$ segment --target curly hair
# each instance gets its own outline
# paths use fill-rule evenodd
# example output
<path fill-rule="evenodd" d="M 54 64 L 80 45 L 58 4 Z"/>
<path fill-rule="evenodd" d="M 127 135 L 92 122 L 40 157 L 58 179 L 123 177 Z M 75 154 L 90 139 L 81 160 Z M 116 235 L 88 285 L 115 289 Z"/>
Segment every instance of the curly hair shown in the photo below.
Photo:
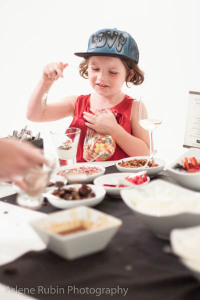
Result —
<path fill-rule="evenodd" d="M 128 83 L 132 83 L 134 85 L 139 85 L 143 83 L 144 79 L 144 72 L 140 69 L 138 65 L 131 60 L 127 59 L 128 60 L 122 59 L 121 60 L 125 67 L 126 71 L 126 79 L 125 79 L 127 87 L 128 87 Z M 87 79 L 88 77 L 88 65 L 90 57 L 82 61 L 79 66 L 79 73 L 83 78 Z M 134 70 L 134 75 L 129 81 L 130 74 L 130 70 Z"/>

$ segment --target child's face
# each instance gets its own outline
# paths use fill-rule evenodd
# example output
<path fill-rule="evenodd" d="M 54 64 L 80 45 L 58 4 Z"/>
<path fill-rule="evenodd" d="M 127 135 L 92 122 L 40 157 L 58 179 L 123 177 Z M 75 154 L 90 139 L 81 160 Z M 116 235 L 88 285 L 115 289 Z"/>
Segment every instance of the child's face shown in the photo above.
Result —
<path fill-rule="evenodd" d="M 103 96 L 111 96 L 121 91 L 122 86 L 125 81 L 126 75 L 126 70 L 124 65 L 120 59 L 120 58 L 111 57 L 103 56 L 93 56 L 89 59 L 88 68 L 88 77 L 91 85 L 95 92 Z"/>

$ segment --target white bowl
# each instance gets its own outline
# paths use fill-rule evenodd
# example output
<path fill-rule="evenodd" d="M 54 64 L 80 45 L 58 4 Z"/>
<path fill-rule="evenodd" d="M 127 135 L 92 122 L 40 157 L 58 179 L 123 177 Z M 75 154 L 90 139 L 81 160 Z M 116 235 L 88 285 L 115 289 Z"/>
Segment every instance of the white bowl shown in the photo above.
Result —
<path fill-rule="evenodd" d="M 104 167 L 97 164 L 82 163 L 78 163 L 70 166 L 66 166 L 59 168 L 56 172 L 56 174 L 61 171 L 69 170 L 71 169 L 84 167 L 82 168 L 95 168 L 99 169 L 99 172 L 97 172 L 91 175 L 83 174 L 67 174 L 63 176 L 58 176 L 67 178 L 69 184 L 70 183 L 86 183 L 93 182 L 94 179 L 99 176 L 105 173 L 105 169 Z"/>
<path fill-rule="evenodd" d="M 58 208 L 64 209 L 69 208 L 76 207 L 81 205 L 90 206 L 90 207 L 94 206 L 98 204 L 104 199 L 106 192 L 104 188 L 102 187 L 89 184 L 88 183 L 89 188 L 90 186 L 93 192 L 94 192 L 96 196 L 88 199 L 74 200 L 68 200 L 62 199 L 52 194 L 54 190 L 58 189 L 57 188 L 53 188 L 47 192 L 42 195 L 47 198 L 50 203 L 54 206 Z M 77 189 L 81 187 L 81 184 L 71 184 L 73 185 L 68 185 L 63 188 L 68 189 L 71 187 Z"/>
<path fill-rule="evenodd" d="M 120 192 L 123 200 L 129 208 L 133 210 L 143 223 L 147 225 L 152 232 L 158 237 L 168 239 L 171 230 L 175 228 L 183 228 L 200 225 L 200 197 L 199 193 L 194 192 L 168 182 L 158 179 L 151 182 L 143 187 L 139 187 L 136 189 L 124 190 Z"/>
<path fill-rule="evenodd" d="M 198 191 L 200 191 L 200 172 L 192 173 L 188 173 L 186 172 L 173 169 L 174 166 L 178 163 L 182 164 L 181 163 L 182 159 L 185 157 L 189 158 L 191 157 L 195 157 L 195 158 L 200 160 L 200 149 L 190 149 L 181 155 L 173 162 L 167 166 L 166 170 L 167 172 L 170 176 L 174 180 L 179 184 L 182 186 Z"/>
<path fill-rule="evenodd" d="M 154 159 L 155 163 L 159 164 L 158 165 L 157 167 L 152 167 L 144 168 L 146 167 L 131 168 L 123 167 L 119 166 L 119 162 L 120 163 L 123 161 L 128 161 L 136 159 L 147 159 L 150 157 L 146 156 L 138 156 L 136 157 L 130 157 L 123 159 L 119 160 L 116 164 L 117 169 L 121 172 L 132 172 L 147 171 L 147 175 L 151 176 L 155 175 L 163 170 L 165 166 L 165 164 L 164 160 L 161 159 L 156 157 Z"/>
<path fill-rule="evenodd" d="M 148 177 L 146 182 L 140 185 L 129 184 L 128 180 L 127 183 L 126 182 L 125 177 L 134 175 L 132 173 L 111 173 L 109 174 L 100 176 L 94 180 L 94 184 L 98 186 L 102 186 L 110 196 L 119 197 L 120 197 L 120 191 L 123 190 L 132 188 L 145 185 L 147 183 L 150 181 L 150 178 Z M 125 185 L 126 183 L 127 184 L 127 187 L 114 187 L 104 186 L 104 184 L 111 184 L 116 185 L 121 183 Z M 136 173 L 135 175 L 136 177 L 138 173 Z"/>
<path fill-rule="evenodd" d="M 119 228 L 122 224 L 121 220 L 106 214 L 93 209 L 81 206 L 76 208 L 57 212 L 49 214 L 48 216 L 31 222 L 31 225 L 49 249 L 57 254 L 62 257 L 70 260 L 87 255 L 103 250 L 108 244 Z M 75 229 L 75 227 L 80 220 L 89 224 L 94 225 L 95 228 L 79 231 L 73 232 L 75 233 L 61 235 L 50 230 L 51 229 L 47 228 L 53 224 L 57 224 L 57 226 L 63 226 L 67 228 Z"/>
<path fill-rule="evenodd" d="M 200 280 L 200 258 L 199 254 L 200 244 L 200 226 L 184 229 L 173 229 L 170 235 L 170 240 L 173 253 L 177 255 L 185 266 L 189 269 L 198 280 Z"/>

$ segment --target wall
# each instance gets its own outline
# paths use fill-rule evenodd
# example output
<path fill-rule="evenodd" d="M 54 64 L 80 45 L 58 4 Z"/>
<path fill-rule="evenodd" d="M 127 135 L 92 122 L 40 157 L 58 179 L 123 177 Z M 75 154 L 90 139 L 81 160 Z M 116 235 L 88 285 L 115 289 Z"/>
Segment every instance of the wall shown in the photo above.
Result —
<path fill-rule="evenodd" d="M 182 149 L 184 135 L 188 96 L 189 90 L 200 91 L 199 79 L 200 61 L 199 55 L 200 51 L 199 31 L 200 27 L 200 20 L 198 14 L 200 10 L 200 2 L 196 0 L 139 0 L 126 0 L 122 1 L 112 0 L 101 0 L 101 2 L 92 0 L 77 1 L 55 0 L 0 0 L 0 36 L 1 40 L 0 61 L 0 101 L 1 135 L 12 133 L 13 129 L 20 129 L 27 123 L 30 129 L 46 132 L 53 128 L 60 128 L 69 124 L 70 118 L 52 123 L 33 123 L 26 120 L 25 114 L 27 102 L 31 92 L 39 79 L 46 63 L 53 61 L 64 61 L 70 64 L 64 74 L 64 79 L 59 80 L 53 87 L 49 96 L 49 101 L 55 101 L 69 94 L 86 94 L 91 92 L 88 82 L 80 77 L 78 73 L 78 65 L 81 59 L 74 56 L 73 52 L 85 51 L 90 34 L 101 28 L 116 28 L 130 32 L 137 42 L 140 50 L 140 67 L 145 71 L 146 79 L 144 85 L 128 89 L 124 87 L 124 91 L 134 97 L 139 97 L 144 91 L 150 94 L 159 93 L 164 111 L 163 125 L 155 131 L 155 143 L 160 155 L 168 161 L 174 158 Z"/>

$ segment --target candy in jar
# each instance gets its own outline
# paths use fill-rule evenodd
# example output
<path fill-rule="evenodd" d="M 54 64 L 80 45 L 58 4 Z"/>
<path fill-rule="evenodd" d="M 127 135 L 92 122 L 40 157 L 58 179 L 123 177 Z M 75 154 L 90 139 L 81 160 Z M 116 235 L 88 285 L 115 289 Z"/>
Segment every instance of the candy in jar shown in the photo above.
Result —
<path fill-rule="evenodd" d="M 85 139 L 83 151 L 83 158 L 87 161 L 102 161 L 107 160 L 111 158 L 115 151 L 116 145 L 114 139 L 109 135 L 105 135 L 98 133 L 93 130 L 89 128 L 88 127 L 87 133 Z"/>

